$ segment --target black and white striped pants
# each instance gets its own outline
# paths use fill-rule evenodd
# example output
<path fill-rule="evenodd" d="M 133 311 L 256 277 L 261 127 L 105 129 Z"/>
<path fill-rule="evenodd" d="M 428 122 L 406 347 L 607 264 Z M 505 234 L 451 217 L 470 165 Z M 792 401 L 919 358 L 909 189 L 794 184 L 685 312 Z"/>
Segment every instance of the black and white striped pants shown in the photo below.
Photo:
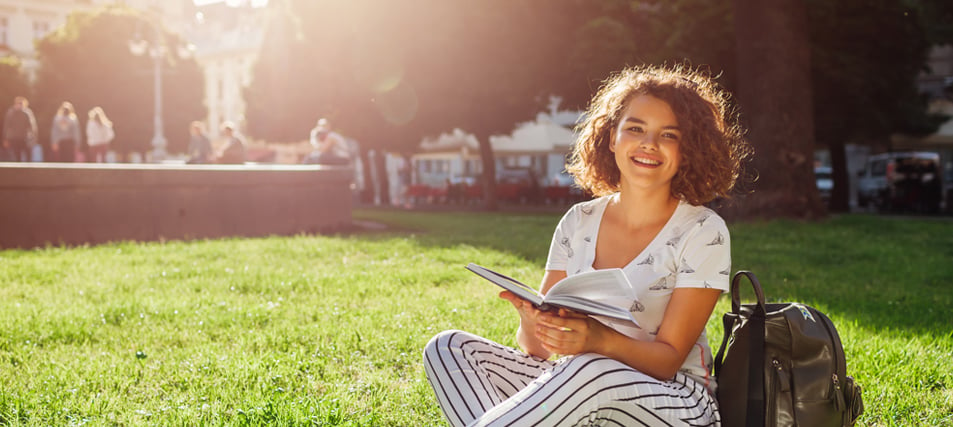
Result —
<path fill-rule="evenodd" d="M 543 360 L 474 335 L 459 331 L 445 331 L 433 338 L 424 349 L 424 363 L 427 376 L 448 421 L 455 426 L 473 425 L 480 426 L 576 426 L 581 425 L 642 426 L 720 426 L 717 404 L 706 388 L 679 372 L 672 381 L 660 381 L 615 360 L 596 354 L 585 354 L 563 358 L 554 362 Z"/>

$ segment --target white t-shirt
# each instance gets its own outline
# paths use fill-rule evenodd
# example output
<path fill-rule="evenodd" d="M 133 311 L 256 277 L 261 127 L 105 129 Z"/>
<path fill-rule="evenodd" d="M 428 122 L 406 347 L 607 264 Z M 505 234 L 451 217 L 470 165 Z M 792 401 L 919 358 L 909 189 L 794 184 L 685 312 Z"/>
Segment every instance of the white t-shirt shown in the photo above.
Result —
<path fill-rule="evenodd" d="M 87 143 L 91 146 L 96 146 L 109 143 L 114 139 L 115 135 L 112 126 L 108 126 L 102 123 L 91 120 L 90 119 L 87 123 L 87 127 L 86 131 L 87 135 Z"/>
<path fill-rule="evenodd" d="M 628 307 L 641 327 L 624 329 L 616 327 L 622 334 L 645 341 L 654 341 L 674 288 L 713 288 L 728 292 L 730 273 L 730 242 L 728 229 L 723 219 L 710 209 L 681 201 L 666 224 L 650 244 L 622 269 L 636 290 L 638 300 L 619 301 L 616 305 Z M 574 205 L 564 216 L 555 230 L 546 265 L 547 270 L 565 271 L 569 276 L 593 269 L 597 236 L 606 207 L 614 194 Z M 704 329 L 680 370 L 714 392 L 716 386 L 708 371 L 713 359 Z"/>

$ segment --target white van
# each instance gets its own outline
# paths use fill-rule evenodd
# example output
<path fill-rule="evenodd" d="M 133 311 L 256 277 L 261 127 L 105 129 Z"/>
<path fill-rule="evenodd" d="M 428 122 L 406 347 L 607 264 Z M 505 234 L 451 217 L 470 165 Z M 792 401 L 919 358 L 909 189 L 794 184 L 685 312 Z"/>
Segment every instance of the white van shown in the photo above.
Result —
<path fill-rule="evenodd" d="M 859 171 L 858 189 L 857 194 L 858 204 L 862 207 L 872 204 L 879 211 L 909 211 L 921 213 L 935 213 L 939 211 L 942 198 L 942 176 L 940 168 L 940 157 L 938 153 L 930 152 L 897 152 L 874 155 L 869 157 L 863 170 Z"/>

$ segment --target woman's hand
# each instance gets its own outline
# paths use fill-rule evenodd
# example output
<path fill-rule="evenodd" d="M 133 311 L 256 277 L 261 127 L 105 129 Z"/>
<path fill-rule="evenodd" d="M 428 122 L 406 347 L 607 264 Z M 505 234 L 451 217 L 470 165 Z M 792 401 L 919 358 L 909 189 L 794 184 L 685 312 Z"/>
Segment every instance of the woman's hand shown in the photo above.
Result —
<path fill-rule="evenodd" d="M 520 317 L 522 327 L 536 326 L 538 316 L 541 312 L 534 307 L 532 303 L 519 297 L 510 291 L 503 291 L 498 295 L 503 299 L 509 301 L 516 309 Z"/>
<path fill-rule="evenodd" d="M 602 342 L 607 328 L 601 323 L 583 314 L 560 308 L 558 312 L 542 312 L 538 317 L 538 322 L 535 331 L 535 336 L 546 350 L 561 355 L 573 355 L 590 352 L 598 352 L 598 346 Z"/>
<path fill-rule="evenodd" d="M 507 290 L 500 293 L 500 297 L 507 300 L 516 308 L 520 318 L 520 326 L 517 332 L 517 342 L 522 350 L 526 353 L 544 359 L 548 359 L 552 353 L 542 346 L 538 339 L 534 336 L 534 332 L 537 328 L 539 316 L 544 313 L 537 309 L 529 302 L 520 298 Z"/>

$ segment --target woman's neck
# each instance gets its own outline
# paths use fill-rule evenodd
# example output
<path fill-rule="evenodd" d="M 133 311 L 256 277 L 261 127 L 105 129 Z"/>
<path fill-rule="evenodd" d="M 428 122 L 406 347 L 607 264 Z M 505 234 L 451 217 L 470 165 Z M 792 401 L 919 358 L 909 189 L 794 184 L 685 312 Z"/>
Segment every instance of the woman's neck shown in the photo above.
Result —
<path fill-rule="evenodd" d="M 635 229 L 667 222 L 679 204 L 679 200 L 671 195 L 670 191 L 662 192 L 631 192 L 624 189 L 614 197 L 613 203 L 617 205 L 621 214 L 620 219 L 630 228 Z"/>

